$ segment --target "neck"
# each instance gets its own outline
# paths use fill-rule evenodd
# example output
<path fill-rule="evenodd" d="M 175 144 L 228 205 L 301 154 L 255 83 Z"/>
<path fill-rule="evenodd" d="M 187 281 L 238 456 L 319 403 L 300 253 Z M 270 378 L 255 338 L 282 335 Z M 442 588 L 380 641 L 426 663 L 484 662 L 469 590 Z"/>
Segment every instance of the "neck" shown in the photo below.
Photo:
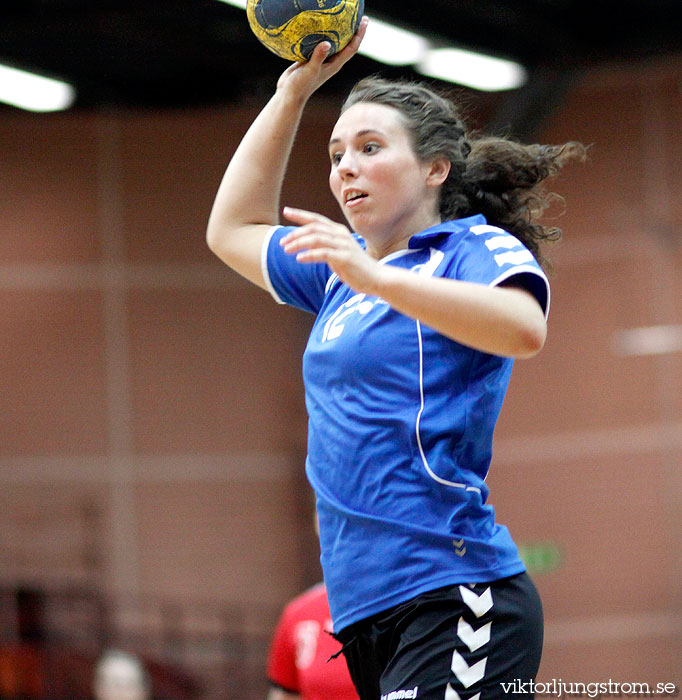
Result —
<path fill-rule="evenodd" d="M 358 232 L 365 240 L 367 253 L 377 261 L 397 251 L 404 250 L 408 248 L 409 241 L 412 236 L 424 230 L 441 223 L 440 215 L 436 215 L 415 223 L 408 228 L 409 232 L 405 233 L 383 236 Z M 397 227 L 392 229 L 391 234 L 395 231 Z"/>
<path fill-rule="evenodd" d="M 366 251 L 374 260 L 380 260 L 393 253 L 398 251 L 407 249 L 410 236 L 400 240 L 392 242 L 383 246 L 374 243 L 366 239 Z"/>

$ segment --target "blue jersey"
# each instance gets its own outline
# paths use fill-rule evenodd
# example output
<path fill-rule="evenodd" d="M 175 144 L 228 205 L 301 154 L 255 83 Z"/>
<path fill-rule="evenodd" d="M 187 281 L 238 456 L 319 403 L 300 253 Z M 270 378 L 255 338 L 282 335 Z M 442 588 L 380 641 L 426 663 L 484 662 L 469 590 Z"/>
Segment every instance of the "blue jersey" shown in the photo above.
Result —
<path fill-rule="evenodd" d="M 513 360 L 469 348 L 398 312 L 380 298 L 356 292 L 340 281 L 326 264 L 303 264 L 284 252 L 278 242 L 291 228 L 275 227 L 263 247 L 263 274 L 274 299 L 317 314 L 302 362 L 309 427 L 306 473 L 316 494 L 320 529 L 321 561 L 335 630 L 433 589 L 455 583 L 492 581 L 525 570 L 506 527 L 496 524 L 485 481 L 491 459 L 493 431 L 509 381 Z M 546 312 L 550 301 L 548 281 L 532 255 L 515 237 L 477 216 L 436 225 L 410 238 L 409 247 L 388 256 L 379 262 L 411 270 L 414 274 L 443 277 L 493 286 L 509 280 L 533 293 Z"/>

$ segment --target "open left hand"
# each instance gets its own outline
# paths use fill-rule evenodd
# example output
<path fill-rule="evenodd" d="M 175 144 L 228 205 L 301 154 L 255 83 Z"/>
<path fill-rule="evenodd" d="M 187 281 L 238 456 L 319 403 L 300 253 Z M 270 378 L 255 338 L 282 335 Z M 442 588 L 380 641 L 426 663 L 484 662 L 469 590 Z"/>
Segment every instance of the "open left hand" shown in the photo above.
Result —
<path fill-rule="evenodd" d="M 296 260 L 302 263 L 326 262 L 342 281 L 356 291 L 373 294 L 381 271 L 378 263 L 368 254 L 363 249 L 353 237 L 347 227 L 320 214 L 300 209 L 285 207 L 283 212 L 286 218 L 300 227 L 283 237 L 280 243 L 287 253 L 296 254 Z"/>

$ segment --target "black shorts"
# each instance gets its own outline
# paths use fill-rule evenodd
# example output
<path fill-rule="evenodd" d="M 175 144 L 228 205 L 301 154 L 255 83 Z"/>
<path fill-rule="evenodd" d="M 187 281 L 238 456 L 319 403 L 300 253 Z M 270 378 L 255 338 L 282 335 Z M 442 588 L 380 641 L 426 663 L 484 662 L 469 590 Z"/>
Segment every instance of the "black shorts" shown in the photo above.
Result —
<path fill-rule="evenodd" d="M 543 619 L 540 598 L 529 576 L 524 573 L 489 583 L 450 586 L 434 590 L 342 629 L 336 636 L 342 644 L 352 679 L 362 700 L 498 700 L 511 694 L 504 689 L 507 682 L 534 680 L 540 664 L 543 636 Z"/>

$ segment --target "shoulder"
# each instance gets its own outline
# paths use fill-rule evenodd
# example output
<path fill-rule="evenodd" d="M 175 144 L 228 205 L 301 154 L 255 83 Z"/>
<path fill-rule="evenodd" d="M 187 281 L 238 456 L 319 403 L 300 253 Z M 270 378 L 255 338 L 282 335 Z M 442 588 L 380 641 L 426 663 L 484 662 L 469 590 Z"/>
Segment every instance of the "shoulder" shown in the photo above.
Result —
<path fill-rule="evenodd" d="M 526 247 L 522 241 L 505 229 L 487 223 L 484 217 L 476 216 L 445 223 L 447 234 L 440 237 L 436 242 L 436 246 L 452 259 L 466 259 L 471 258 L 489 262 L 500 268 L 525 264 L 539 266 L 532 252 Z"/>
<path fill-rule="evenodd" d="M 528 290 L 534 295 L 546 314 L 549 307 L 549 281 L 532 252 L 514 235 L 502 228 L 490 224 L 481 215 L 447 222 L 419 234 L 412 246 L 428 245 L 433 253 L 436 249 L 441 257 L 436 274 L 453 279 L 495 286 L 503 284 L 511 284 Z"/>
<path fill-rule="evenodd" d="M 453 250 L 472 249 L 479 249 L 490 252 L 501 250 L 526 249 L 523 243 L 507 230 L 494 225 L 488 224 L 482 216 L 479 216 L 447 223 L 453 225 L 450 234 L 442 239 L 442 247 Z"/>
<path fill-rule="evenodd" d="M 493 251 L 497 246 L 509 249 L 517 246 L 524 247 L 520 240 L 502 228 L 489 224 L 481 214 L 465 218 L 446 221 L 423 231 L 413 236 L 410 240 L 409 247 L 415 249 L 427 247 L 437 248 L 445 252 L 461 252 L 469 248 L 481 248 Z"/>
<path fill-rule="evenodd" d="M 533 255 L 520 240 L 504 229 L 487 223 L 482 215 L 444 222 L 412 237 L 408 246 L 413 249 L 428 249 L 432 251 L 438 250 L 450 265 L 466 261 L 472 262 L 476 261 L 494 263 L 499 267 L 509 264 L 531 263 L 536 262 Z"/>

